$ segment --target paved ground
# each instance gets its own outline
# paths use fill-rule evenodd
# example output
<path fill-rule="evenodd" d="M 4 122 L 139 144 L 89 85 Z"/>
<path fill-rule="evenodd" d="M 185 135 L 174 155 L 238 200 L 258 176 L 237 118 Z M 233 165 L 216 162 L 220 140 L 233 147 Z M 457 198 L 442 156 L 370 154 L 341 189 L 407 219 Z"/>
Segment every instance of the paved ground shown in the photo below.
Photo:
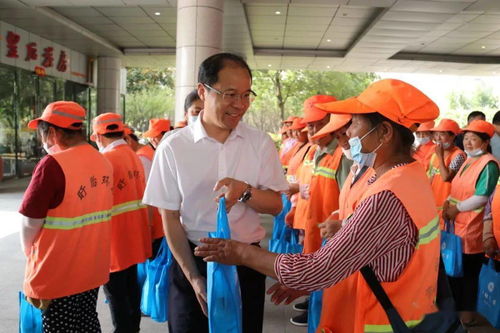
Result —
<path fill-rule="evenodd" d="M 0 181 L 0 312 L 0 333 L 13 333 L 18 331 L 18 292 L 21 288 L 22 284 L 25 261 L 21 251 L 19 240 L 19 217 L 16 211 L 19 206 L 23 192 L 26 187 L 28 179 Z M 297 314 L 290 306 L 276 306 L 270 303 L 267 298 L 264 322 L 264 333 L 306 333 L 308 329 L 294 326 L 289 323 L 290 316 Z M 101 291 L 98 304 L 98 310 L 103 332 L 112 332 L 112 326 L 109 311 Z M 148 318 L 143 318 L 141 325 L 141 333 L 168 332 L 166 324 L 157 323 Z M 492 328 L 484 321 L 482 326 L 471 329 L 470 333 L 500 333 L 500 331 Z M 272 220 L 264 217 L 263 222 L 269 234 L 272 226 Z M 268 285 L 273 284 L 272 280 L 268 279 Z"/>
<path fill-rule="evenodd" d="M 0 333 L 14 333 L 18 331 L 18 292 L 21 288 L 23 277 L 25 260 L 20 248 L 19 235 L 19 216 L 17 212 L 23 193 L 28 181 L 26 178 L 19 180 L 11 180 L 4 182 L 0 182 L 0 310 Z M 294 326 L 289 323 L 290 316 L 297 314 L 290 306 L 276 306 L 268 302 L 266 304 L 264 333 L 306 333 L 308 329 Z M 103 302 L 104 298 L 101 290 L 98 303 L 98 312 L 104 333 L 112 332 L 112 326 L 108 306 Z M 166 324 L 157 323 L 148 318 L 143 318 L 141 325 L 141 333 L 168 332 Z M 271 219 L 266 218 L 264 222 L 268 230 L 271 226 Z M 268 284 L 272 284 L 272 280 L 268 280 Z"/>

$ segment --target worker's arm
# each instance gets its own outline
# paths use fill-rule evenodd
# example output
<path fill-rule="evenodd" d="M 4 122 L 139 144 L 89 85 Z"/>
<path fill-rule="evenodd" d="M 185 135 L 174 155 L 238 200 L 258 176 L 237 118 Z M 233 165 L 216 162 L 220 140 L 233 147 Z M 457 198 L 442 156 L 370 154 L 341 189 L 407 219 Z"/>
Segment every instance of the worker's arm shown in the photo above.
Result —
<path fill-rule="evenodd" d="M 32 247 L 35 240 L 38 236 L 42 228 L 44 223 L 44 219 L 40 219 L 25 217 L 27 216 L 22 215 L 20 236 L 21 238 L 21 244 L 23 251 L 26 256 L 29 256 Z"/>
<path fill-rule="evenodd" d="M 200 274 L 196 266 L 193 255 L 184 230 L 181 224 L 179 211 L 160 209 L 160 213 L 162 218 L 163 227 L 165 232 L 169 247 L 174 257 L 188 281 L 189 281 L 195 292 L 198 301 L 205 315 L 207 315 L 206 279 Z"/>
<path fill-rule="evenodd" d="M 444 182 L 448 182 L 452 180 L 456 172 L 449 169 L 449 168 L 446 164 L 444 158 L 444 149 L 442 145 L 441 144 L 437 144 L 435 148 L 435 152 L 439 163 L 440 176 Z"/>
<path fill-rule="evenodd" d="M 267 190 L 251 187 L 251 198 L 244 203 L 259 213 L 275 215 L 279 214 L 282 208 L 282 201 L 279 193 L 275 191 L 266 189 Z M 237 203 L 242 194 L 248 189 L 249 185 L 242 181 L 231 178 L 223 178 L 217 182 L 214 188 L 214 191 L 218 191 L 225 186 L 226 188 L 224 195 L 226 199 L 226 205 L 228 212 L 233 205 Z"/>

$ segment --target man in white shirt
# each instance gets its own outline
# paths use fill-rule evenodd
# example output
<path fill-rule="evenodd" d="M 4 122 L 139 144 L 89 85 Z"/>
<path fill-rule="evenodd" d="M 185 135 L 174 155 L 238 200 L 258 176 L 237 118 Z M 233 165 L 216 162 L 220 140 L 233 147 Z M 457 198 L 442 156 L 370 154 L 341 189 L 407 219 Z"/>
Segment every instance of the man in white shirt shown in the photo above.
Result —
<path fill-rule="evenodd" d="M 198 80 L 198 94 L 204 102 L 204 109 L 196 122 L 171 134 L 158 146 L 144 197 L 144 203 L 160 208 L 164 227 L 169 245 L 175 259 L 169 275 L 169 333 L 208 332 L 206 296 L 206 262 L 193 255 L 195 244 L 199 244 L 199 239 L 216 228 L 216 198 L 223 194 L 226 198 L 232 239 L 257 245 L 265 237 L 265 229 L 260 225 L 259 213 L 278 214 L 282 207 L 279 192 L 288 189 L 274 144 L 268 135 L 240 122 L 255 95 L 251 88 L 252 78 L 250 69 L 242 57 L 222 52 L 208 58 L 200 65 Z M 256 271 L 238 266 L 243 308 L 243 332 L 254 333 L 262 331 L 265 285 L 265 277 Z"/>

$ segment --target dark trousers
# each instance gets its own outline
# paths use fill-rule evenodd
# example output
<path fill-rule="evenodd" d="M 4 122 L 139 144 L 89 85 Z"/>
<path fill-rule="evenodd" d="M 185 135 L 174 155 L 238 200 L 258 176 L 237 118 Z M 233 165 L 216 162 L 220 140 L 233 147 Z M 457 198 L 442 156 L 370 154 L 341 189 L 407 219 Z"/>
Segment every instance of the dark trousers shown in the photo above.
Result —
<path fill-rule="evenodd" d="M 208 318 L 204 315 L 195 295 L 194 291 L 189 282 L 184 275 L 178 263 L 174 260 L 171 266 L 169 274 L 169 300 L 168 327 L 170 333 L 208 333 Z M 241 291 L 242 303 L 242 319 L 243 333 L 258 333 L 262 332 L 265 295 L 265 275 L 244 266 L 238 266 L 237 269 Z M 200 257 L 193 256 L 199 272 L 206 278 L 207 265 Z M 195 244 L 190 244 L 194 250 Z"/>
<path fill-rule="evenodd" d="M 81 332 L 92 333 L 100 333 L 101 329 L 96 308 L 99 287 L 91 290 L 77 294 L 55 299 L 53 299 L 48 307 L 42 314 L 43 333 Z"/>
<path fill-rule="evenodd" d="M 110 273 L 110 279 L 104 286 L 103 290 L 108 300 L 115 333 L 134 333 L 139 332 L 140 328 L 141 313 L 140 309 L 141 293 L 137 278 L 137 265 L 134 265 L 121 271 Z"/>
<path fill-rule="evenodd" d="M 485 260 L 484 253 L 478 254 L 463 254 L 463 268 L 464 276 L 460 278 L 448 277 L 450 285 L 456 305 L 457 311 L 475 311 L 477 302 L 478 288 L 479 276 L 482 265 Z"/>

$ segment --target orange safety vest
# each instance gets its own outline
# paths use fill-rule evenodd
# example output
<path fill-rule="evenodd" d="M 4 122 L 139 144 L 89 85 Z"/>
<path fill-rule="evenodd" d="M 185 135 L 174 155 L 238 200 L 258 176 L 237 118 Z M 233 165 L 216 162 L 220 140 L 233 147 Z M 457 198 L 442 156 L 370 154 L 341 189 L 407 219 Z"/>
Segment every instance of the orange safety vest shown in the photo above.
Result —
<path fill-rule="evenodd" d="M 451 189 L 451 182 L 447 182 L 443 180 L 440 174 L 439 161 L 438 157 L 435 152 L 431 156 L 429 164 L 427 171 L 427 174 L 431 182 L 431 186 L 433 191 L 438 211 L 440 218 L 440 226 L 442 230 L 444 226 L 444 222 L 442 218 L 442 213 L 443 205 L 449 196 Z M 455 146 L 449 151 L 445 151 L 444 161 L 447 168 L 455 158 L 459 155 L 466 155 L 461 149 Z"/>
<path fill-rule="evenodd" d="M 151 238 L 156 239 L 164 237 L 164 233 L 161 216 L 158 209 L 154 206 L 153 211 L 151 231 Z M 136 151 L 137 156 L 142 156 L 148 159 L 152 162 L 154 157 L 155 151 L 150 145 L 144 145 Z"/>
<path fill-rule="evenodd" d="M 290 159 L 287 171 L 286 177 L 288 182 L 292 183 L 296 183 L 297 182 L 296 177 L 297 171 L 301 165 L 305 157 L 311 146 L 311 144 L 309 143 L 300 143 L 299 148 Z"/>
<path fill-rule="evenodd" d="M 474 195 L 477 182 L 482 171 L 491 160 L 497 162 L 495 158 L 492 154 L 487 153 L 475 158 L 468 158 L 464 163 L 451 183 L 450 202 L 456 204 Z M 482 238 L 484 210 L 484 206 L 473 211 L 459 212 L 454 221 L 455 233 L 462 238 L 463 253 L 467 254 L 484 253 Z"/>
<path fill-rule="evenodd" d="M 354 321 L 350 320 L 343 320 L 343 318 L 353 318 L 355 313 L 355 306 L 347 306 L 346 301 L 355 295 L 358 275 L 353 273 L 352 275 L 341 281 L 335 285 L 325 289 L 323 293 L 321 317 L 320 322 L 318 326 L 317 333 L 352 333 L 354 329 Z M 349 217 L 353 213 L 363 194 L 368 189 L 368 180 L 374 175 L 374 169 L 368 168 L 353 185 L 352 182 L 354 174 L 350 172 L 341 190 L 339 198 L 339 219 L 343 220 Z"/>
<path fill-rule="evenodd" d="M 142 200 L 145 188 L 144 169 L 138 157 L 128 145 L 124 144 L 115 147 L 111 150 L 103 153 L 113 167 L 113 208 L 111 224 L 112 228 L 111 251 L 111 272 L 121 271 L 135 264 L 143 262 L 152 255 L 150 228 L 146 206 L 142 204 Z"/>
<path fill-rule="evenodd" d="M 143 145 L 143 146 L 139 148 L 136 152 L 137 155 L 139 156 L 143 156 L 147 158 L 151 161 L 153 161 L 155 150 L 149 145 Z"/>
<path fill-rule="evenodd" d="M 495 239 L 498 245 L 500 245 L 500 178 L 499 178 L 491 205 L 492 218 L 493 224 L 493 231 Z M 500 255 L 497 255 L 496 259 L 500 258 Z"/>
<path fill-rule="evenodd" d="M 84 144 L 51 154 L 60 166 L 64 174 L 65 180 L 65 188 L 64 197 L 60 205 L 53 209 L 49 209 L 41 230 L 34 242 L 27 259 L 24 283 L 24 291 L 27 296 L 37 299 L 53 299 L 76 294 L 98 287 L 109 281 L 111 229 L 112 191 L 113 174 L 111 165 L 90 145 Z"/>
<path fill-rule="evenodd" d="M 312 253 L 319 249 L 322 241 L 318 224 L 325 221 L 328 216 L 339 208 L 339 198 L 340 190 L 336 178 L 336 174 L 343 155 L 341 147 L 339 145 L 332 154 L 328 154 L 321 159 L 317 165 L 313 166 L 310 190 L 310 198 L 307 210 L 308 213 L 305 226 L 304 249 L 304 253 Z"/>
<path fill-rule="evenodd" d="M 307 211 L 310 193 L 310 184 L 312 176 L 313 160 L 315 152 L 318 147 L 317 145 L 313 145 L 305 158 L 297 173 L 297 179 L 301 190 L 298 194 L 296 207 L 294 216 L 293 227 L 295 229 L 305 229 L 305 226 L 308 212 Z M 306 197 L 302 196 L 305 192 Z"/>
<path fill-rule="evenodd" d="M 427 144 L 419 146 L 414 153 L 413 156 L 414 159 L 421 163 L 422 167 L 423 165 L 426 171 L 427 170 L 431 156 L 434 153 L 436 145 L 431 141 L 427 143 Z"/>

